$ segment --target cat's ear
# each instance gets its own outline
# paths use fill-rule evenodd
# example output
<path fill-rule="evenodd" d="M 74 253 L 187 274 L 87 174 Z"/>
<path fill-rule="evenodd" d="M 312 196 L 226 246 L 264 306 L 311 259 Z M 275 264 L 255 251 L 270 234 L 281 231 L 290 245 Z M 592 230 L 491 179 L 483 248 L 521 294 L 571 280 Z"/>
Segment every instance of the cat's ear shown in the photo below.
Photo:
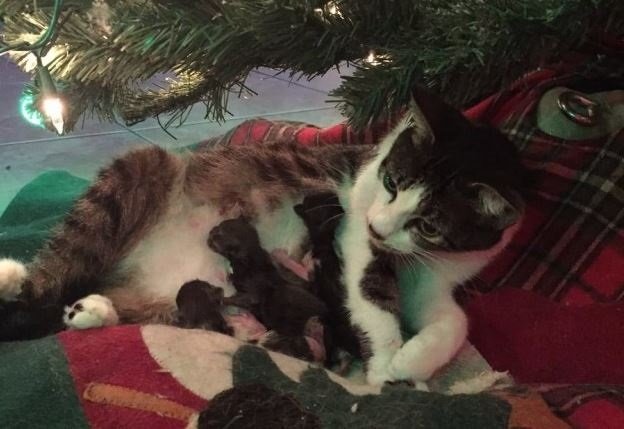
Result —
<path fill-rule="evenodd" d="M 431 143 L 435 142 L 435 135 L 426 115 L 414 98 L 412 97 L 409 104 L 409 116 L 410 126 L 412 130 L 412 135 L 411 137 L 414 144 Z"/>
<path fill-rule="evenodd" d="M 468 185 L 475 198 L 475 205 L 478 212 L 487 217 L 495 220 L 496 228 L 500 230 L 504 229 L 516 223 L 520 218 L 522 214 L 521 210 L 516 207 L 506 198 L 494 188 L 484 183 L 479 182 Z"/>
<path fill-rule="evenodd" d="M 293 206 L 293 208 L 295 212 L 298 216 L 303 218 L 306 212 L 303 204 L 297 204 Z"/>
<path fill-rule="evenodd" d="M 463 125 L 467 122 L 462 113 L 445 102 L 438 96 L 422 88 L 418 87 L 412 91 L 409 106 L 409 110 L 410 116 L 415 128 L 416 137 L 424 141 L 428 140 L 432 142 L 445 138 L 448 132 L 459 129 L 459 125 Z"/>

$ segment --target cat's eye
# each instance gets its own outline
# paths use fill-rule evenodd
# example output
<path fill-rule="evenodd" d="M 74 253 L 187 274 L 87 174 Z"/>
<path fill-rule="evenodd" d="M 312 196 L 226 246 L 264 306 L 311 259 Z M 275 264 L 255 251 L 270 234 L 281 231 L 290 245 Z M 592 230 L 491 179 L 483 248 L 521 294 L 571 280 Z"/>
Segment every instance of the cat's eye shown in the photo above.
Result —
<path fill-rule="evenodd" d="M 388 192 L 394 197 L 397 193 L 397 189 L 396 184 L 392 178 L 388 173 L 386 173 L 383 178 L 383 185 Z"/>
<path fill-rule="evenodd" d="M 433 224 L 419 217 L 415 222 L 415 226 L 422 237 L 426 239 L 431 239 L 436 238 L 440 236 L 440 232 L 438 228 Z"/>

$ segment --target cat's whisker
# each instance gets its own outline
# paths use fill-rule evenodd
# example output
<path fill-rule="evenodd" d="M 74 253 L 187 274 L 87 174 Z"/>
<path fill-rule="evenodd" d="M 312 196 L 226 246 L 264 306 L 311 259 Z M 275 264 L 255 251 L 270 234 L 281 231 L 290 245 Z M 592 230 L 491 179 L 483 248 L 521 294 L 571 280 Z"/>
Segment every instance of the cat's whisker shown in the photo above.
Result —
<path fill-rule="evenodd" d="M 430 271 L 432 271 L 432 268 L 428 263 L 414 255 L 406 255 L 409 256 L 408 260 L 410 261 L 410 267 L 416 270 L 418 269 L 420 265 L 424 266 L 426 268 Z"/>
<path fill-rule="evenodd" d="M 428 262 L 432 262 L 430 258 L 425 255 L 419 253 L 415 251 L 415 252 L 410 253 L 405 255 L 412 258 L 412 259 L 425 266 L 427 269 L 432 270 L 433 267 Z"/>
<path fill-rule="evenodd" d="M 420 247 L 418 247 L 415 252 L 420 255 L 429 259 L 434 262 L 442 262 L 442 259 L 438 256 L 427 250 Z"/>
<path fill-rule="evenodd" d="M 323 222 L 319 228 L 321 228 L 325 226 L 325 225 L 333 220 L 344 216 L 345 214 L 346 213 L 342 213 L 335 215 L 327 219 Z"/>
<path fill-rule="evenodd" d="M 430 254 L 424 253 L 416 253 L 415 257 L 416 256 L 420 257 L 420 260 L 425 264 L 424 260 L 425 261 L 427 261 L 426 265 L 429 269 L 434 270 L 435 270 L 435 266 L 440 263 L 440 260 L 434 256 Z"/>
<path fill-rule="evenodd" d="M 326 204 L 328 205 L 323 205 L 315 206 L 307 210 L 309 210 L 309 211 L 321 209 L 326 208 L 331 208 L 336 207 L 341 208 L 343 207 L 339 204 Z M 344 208 L 343 209 L 344 211 Z"/>

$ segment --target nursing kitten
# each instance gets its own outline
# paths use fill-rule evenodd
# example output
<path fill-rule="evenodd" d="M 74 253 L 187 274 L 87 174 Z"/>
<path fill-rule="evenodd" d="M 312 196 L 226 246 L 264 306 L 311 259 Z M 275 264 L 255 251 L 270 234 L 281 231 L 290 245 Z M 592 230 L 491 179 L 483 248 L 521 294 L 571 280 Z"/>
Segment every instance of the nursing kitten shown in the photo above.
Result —
<path fill-rule="evenodd" d="M 12 261 L 2 263 L 0 295 L 21 302 L 20 311 L 38 314 L 43 309 L 51 324 L 63 315 L 63 306 L 81 298 L 81 307 L 101 312 L 103 320 L 116 311 L 122 322 L 170 321 L 179 285 L 197 278 L 223 288 L 226 297 L 235 292 L 227 280 L 225 259 L 205 247 L 206 233 L 225 219 L 246 215 L 258 230 L 262 247 L 270 252 L 282 248 L 296 259 L 303 255 L 307 229 L 292 208 L 303 196 L 326 191 L 337 193 L 346 213 L 337 248 L 344 263 L 345 304 L 352 324 L 362 332 L 369 353 L 367 379 L 373 385 L 396 380 L 425 380 L 451 359 L 466 338 L 466 316 L 452 298 L 453 288 L 476 274 L 504 247 L 517 227 L 522 211 L 521 190 L 525 173 L 513 145 L 496 130 L 474 124 L 435 97 L 416 90 L 415 103 L 402 121 L 376 147 L 339 145 L 318 147 L 272 144 L 224 147 L 182 158 L 154 147 L 129 153 L 104 170 L 28 268 L 28 276 L 18 275 L 22 266 Z M 411 314 L 411 330 L 418 333 L 403 343 L 394 299 L 396 275 L 387 267 L 395 264 L 394 259 L 404 259 L 415 273 L 412 287 L 401 294 L 401 310 Z M 14 313 L 0 315 L 0 338 L 22 338 L 40 330 L 41 318 L 20 329 Z M 115 307 L 99 308 L 86 295 L 100 292 L 111 300 Z M 385 260 L 379 270 L 371 270 L 371 264 Z M 377 253 L 397 256 L 379 259 Z"/>
<path fill-rule="evenodd" d="M 343 263 L 335 252 L 336 231 L 345 213 L 336 194 L 332 193 L 323 193 L 305 197 L 301 204 L 294 205 L 294 210 L 303 220 L 308 230 L 312 256 L 314 263 L 314 272 L 311 281 L 313 291 L 321 298 L 328 308 L 327 325 L 328 335 L 330 342 L 327 347 L 330 363 L 338 364 L 342 360 L 339 356 L 340 348 L 355 357 L 361 357 L 360 340 L 356 331 L 350 322 L 348 312 L 345 306 L 345 291 L 342 282 Z"/>
<path fill-rule="evenodd" d="M 223 333 L 229 335 L 233 335 L 233 330 L 228 325 L 225 319 L 221 313 L 224 298 L 223 293 L 223 289 L 214 287 L 206 282 L 195 280 L 186 283 L 181 287 L 176 297 L 176 303 L 177 309 L 175 325 L 185 328 L 195 328 L 208 330 Z"/>
<path fill-rule="evenodd" d="M 312 293 L 303 287 L 291 284 L 280 275 L 269 254 L 261 247 L 258 235 L 254 227 L 241 217 L 224 221 L 209 232 L 208 244 L 211 249 L 227 258 L 231 265 L 230 281 L 237 291 L 234 296 L 225 299 L 227 304 L 246 308 L 268 329 L 273 332 L 262 342 L 264 346 L 272 350 L 308 360 L 324 360 L 324 326 L 328 311 L 326 305 Z M 310 344 L 311 340 L 318 344 Z"/>

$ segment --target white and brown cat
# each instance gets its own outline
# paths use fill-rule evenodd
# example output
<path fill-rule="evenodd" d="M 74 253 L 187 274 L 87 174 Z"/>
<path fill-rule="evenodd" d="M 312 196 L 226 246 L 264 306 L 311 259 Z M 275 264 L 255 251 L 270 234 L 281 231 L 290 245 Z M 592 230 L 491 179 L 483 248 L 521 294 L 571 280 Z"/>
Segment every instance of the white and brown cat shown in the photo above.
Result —
<path fill-rule="evenodd" d="M 522 211 L 521 190 L 525 174 L 512 144 L 493 128 L 472 124 L 459 113 L 431 95 L 419 91 L 413 95 L 416 102 L 404 118 L 377 146 L 336 146 L 308 147 L 272 144 L 226 147 L 180 156 L 155 148 L 130 152 L 104 169 L 27 269 L 14 260 L 0 260 L 0 339 L 35 338 L 64 328 L 62 318 L 69 327 L 81 328 L 131 322 L 170 322 L 179 286 L 197 278 L 223 288 L 227 297 L 235 292 L 227 280 L 227 262 L 208 248 L 205 241 L 211 229 L 225 219 L 243 214 L 254 221 L 263 247 L 269 251 L 281 249 L 298 259 L 305 251 L 307 229 L 293 208 L 305 195 L 328 191 L 337 193 L 346 212 L 337 246 L 342 259 L 345 305 L 355 329 L 361 333 L 368 351 L 367 378 L 373 385 L 396 380 L 424 381 L 451 359 L 466 338 L 467 318 L 452 297 L 453 288 L 478 273 L 505 245 L 515 230 Z M 413 270 L 415 280 L 408 293 L 402 293 L 400 303 L 395 269 L 399 267 Z M 412 313 L 414 337 L 404 342 L 399 327 L 399 307 Z"/>

